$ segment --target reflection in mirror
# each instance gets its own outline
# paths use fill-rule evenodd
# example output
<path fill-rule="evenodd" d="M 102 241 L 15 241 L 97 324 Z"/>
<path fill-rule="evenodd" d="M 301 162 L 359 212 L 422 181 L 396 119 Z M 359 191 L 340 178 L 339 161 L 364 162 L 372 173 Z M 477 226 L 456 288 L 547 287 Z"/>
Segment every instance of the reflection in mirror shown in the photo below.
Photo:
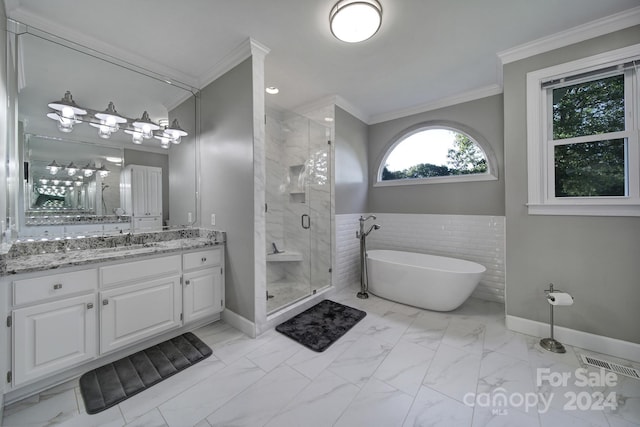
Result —
<path fill-rule="evenodd" d="M 101 146 L 86 142 L 76 142 L 25 133 L 24 141 L 25 151 L 24 167 L 27 172 L 25 184 L 26 225 L 32 225 L 29 220 L 36 219 L 40 222 L 47 216 L 56 215 L 85 215 L 106 216 L 115 215 L 120 205 L 120 175 L 124 159 L 123 150 L 118 148 Z"/>
<path fill-rule="evenodd" d="M 17 90 L 18 128 L 16 134 L 19 150 L 22 183 L 16 211 L 19 237 L 57 237 L 94 233 L 129 231 L 136 214 L 132 208 L 145 201 L 127 199 L 145 197 L 146 190 L 135 194 L 123 192 L 122 178 L 128 165 L 138 165 L 149 170 L 157 170 L 158 192 L 155 226 L 176 226 L 194 222 L 197 215 L 196 111 L 195 90 L 185 85 L 168 79 L 42 31 L 13 22 L 8 35 L 13 49 L 8 58 L 15 69 Z M 169 197 L 175 193 L 175 201 Z"/>

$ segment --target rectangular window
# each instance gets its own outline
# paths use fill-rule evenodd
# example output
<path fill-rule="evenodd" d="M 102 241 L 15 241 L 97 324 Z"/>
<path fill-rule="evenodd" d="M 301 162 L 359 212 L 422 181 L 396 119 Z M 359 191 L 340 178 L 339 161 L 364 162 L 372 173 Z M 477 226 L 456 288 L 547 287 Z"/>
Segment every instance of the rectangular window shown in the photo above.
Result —
<path fill-rule="evenodd" d="M 640 216 L 640 151 L 638 147 L 640 96 L 640 80 L 638 72 L 640 45 L 527 74 L 527 116 L 528 124 L 529 214 L 604 215 L 623 215 Z"/>

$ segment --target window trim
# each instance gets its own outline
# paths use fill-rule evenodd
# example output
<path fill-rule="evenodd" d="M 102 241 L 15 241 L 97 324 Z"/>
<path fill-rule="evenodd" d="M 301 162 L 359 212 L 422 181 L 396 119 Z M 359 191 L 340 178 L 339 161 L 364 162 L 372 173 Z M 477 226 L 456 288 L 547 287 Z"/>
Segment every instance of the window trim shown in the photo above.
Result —
<path fill-rule="evenodd" d="M 461 124 L 450 121 L 440 121 L 434 121 L 422 122 L 405 129 L 392 138 L 382 151 L 382 155 L 377 160 L 378 167 L 373 178 L 373 187 L 382 187 L 450 183 L 493 181 L 498 180 L 498 166 L 496 158 L 488 142 L 473 130 Z M 407 138 L 417 133 L 431 129 L 446 129 L 463 134 L 470 138 L 483 152 L 487 161 L 487 172 L 481 173 L 462 175 L 455 175 L 436 177 L 389 180 L 384 181 L 381 179 L 386 160 L 395 148 Z"/>
<path fill-rule="evenodd" d="M 552 197 L 549 185 L 553 184 L 552 180 L 554 171 L 549 170 L 554 158 L 548 148 L 547 129 L 542 129 L 547 126 L 548 88 L 543 87 L 543 83 L 583 73 L 587 73 L 640 58 L 640 44 L 630 46 L 527 73 L 526 80 L 528 195 L 527 207 L 529 215 L 622 216 L 640 216 L 640 159 L 639 136 L 640 84 L 640 73 L 636 73 L 635 78 L 631 82 L 631 87 L 624 91 L 634 91 L 630 104 L 626 107 L 627 121 L 628 125 L 623 133 L 627 134 L 628 160 L 629 175 L 628 180 L 628 195 L 615 197 Z"/>

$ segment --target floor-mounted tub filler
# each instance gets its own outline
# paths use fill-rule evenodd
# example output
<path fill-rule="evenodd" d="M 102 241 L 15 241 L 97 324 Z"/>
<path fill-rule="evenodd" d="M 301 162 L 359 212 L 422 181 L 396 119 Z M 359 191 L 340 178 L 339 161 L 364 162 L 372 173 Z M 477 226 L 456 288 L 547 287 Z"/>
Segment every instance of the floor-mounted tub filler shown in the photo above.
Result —
<path fill-rule="evenodd" d="M 368 290 L 375 295 L 401 303 L 430 310 L 441 311 L 450 311 L 459 307 L 474 291 L 486 269 L 483 265 L 470 261 L 434 255 L 388 250 L 367 250 Z"/>

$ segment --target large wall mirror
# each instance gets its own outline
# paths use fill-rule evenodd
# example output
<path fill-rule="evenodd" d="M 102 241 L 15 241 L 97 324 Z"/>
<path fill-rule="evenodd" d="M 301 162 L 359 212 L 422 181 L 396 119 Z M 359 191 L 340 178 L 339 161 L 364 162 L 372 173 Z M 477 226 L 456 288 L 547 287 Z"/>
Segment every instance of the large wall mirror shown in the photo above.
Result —
<path fill-rule="evenodd" d="M 17 215 L 15 236 L 19 238 L 55 237 L 141 230 L 193 224 L 196 220 L 197 202 L 196 124 L 197 120 L 196 90 L 148 71 L 34 28 L 10 21 L 8 36 L 10 43 L 8 63 L 13 68 L 7 86 L 15 86 L 17 113 L 15 137 L 17 144 L 19 195 L 9 203 L 19 204 L 12 211 Z"/>

